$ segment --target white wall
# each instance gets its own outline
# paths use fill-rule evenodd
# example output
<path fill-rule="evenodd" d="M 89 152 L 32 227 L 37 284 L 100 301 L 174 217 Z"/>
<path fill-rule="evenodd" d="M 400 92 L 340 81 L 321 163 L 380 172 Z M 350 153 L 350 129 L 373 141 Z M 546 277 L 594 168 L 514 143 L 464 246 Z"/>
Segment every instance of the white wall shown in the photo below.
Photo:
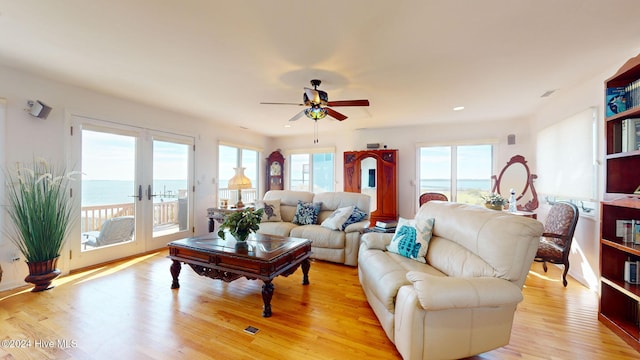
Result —
<path fill-rule="evenodd" d="M 6 120 L 0 108 L 0 163 L 4 157 L 6 164 L 31 161 L 34 156 L 42 156 L 54 162 L 65 163 L 68 157 L 68 138 L 67 117 L 71 114 L 193 136 L 196 142 L 195 169 L 195 182 L 196 186 L 194 216 L 197 236 L 209 232 L 205 209 L 217 203 L 217 186 L 213 182 L 217 178 L 218 140 L 265 149 L 268 154 L 273 150 L 270 145 L 271 140 L 263 136 L 206 119 L 199 119 L 113 97 L 43 78 L 5 67 L 0 67 L 0 98 L 6 98 Z M 23 261 L 11 262 L 10 257 L 18 251 L 7 238 L 3 227 L 0 239 L 0 264 L 4 271 L 0 290 L 25 285 L 23 280 L 27 273 L 27 267 Z M 48 118 L 44 120 L 33 117 L 24 111 L 28 100 L 40 100 L 53 108 Z M 68 261 L 63 255 L 58 264 L 63 272 L 68 272 Z M 0 216 L 0 225 L 8 226 L 4 210 Z"/>

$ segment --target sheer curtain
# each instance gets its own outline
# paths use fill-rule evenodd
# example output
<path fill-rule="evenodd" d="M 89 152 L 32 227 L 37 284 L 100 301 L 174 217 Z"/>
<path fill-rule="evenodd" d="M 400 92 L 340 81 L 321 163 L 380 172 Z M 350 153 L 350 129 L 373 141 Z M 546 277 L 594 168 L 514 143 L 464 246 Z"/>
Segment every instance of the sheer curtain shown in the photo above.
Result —
<path fill-rule="evenodd" d="M 537 136 L 536 146 L 537 152 L 537 170 L 538 178 L 535 185 L 538 192 L 544 195 L 576 200 L 597 201 L 596 133 L 597 108 L 591 107 L 583 111 L 546 128 L 540 131 Z"/>

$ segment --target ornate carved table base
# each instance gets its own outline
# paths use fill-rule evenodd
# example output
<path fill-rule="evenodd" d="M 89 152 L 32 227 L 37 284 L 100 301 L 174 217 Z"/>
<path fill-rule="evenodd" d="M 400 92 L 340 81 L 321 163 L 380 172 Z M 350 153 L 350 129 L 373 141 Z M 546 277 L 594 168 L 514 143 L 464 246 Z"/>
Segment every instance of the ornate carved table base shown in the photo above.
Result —
<path fill-rule="evenodd" d="M 279 275 L 288 276 L 294 273 L 298 268 L 302 266 L 303 278 L 302 285 L 309 285 L 308 275 L 310 268 L 311 241 L 304 239 L 290 238 L 268 235 L 259 235 L 253 242 L 252 250 L 241 253 L 236 251 L 232 244 L 212 236 L 200 238 L 192 238 L 175 241 L 169 244 L 171 264 L 170 269 L 172 277 L 172 290 L 180 287 L 178 278 L 181 271 L 181 262 L 187 263 L 198 275 L 229 282 L 244 277 L 250 280 L 263 279 L 262 296 L 264 304 L 262 317 L 268 317 L 272 316 L 271 301 L 274 290 L 273 279 Z"/>
<path fill-rule="evenodd" d="M 232 273 L 228 271 L 224 271 L 193 264 L 188 264 L 198 275 L 221 280 L 227 282 L 231 282 L 243 276 L 238 274 Z M 264 305 L 262 317 L 271 317 L 272 313 L 271 306 L 271 301 L 274 291 L 274 286 L 271 280 L 264 280 L 264 283 L 262 287 L 262 296 Z M 308 273 L 310 268 L 310 262 L 307 258 L 299 264 L 292 268 L 290 272 L 282 273 L 283 276 L 287 276 L 295 272 L 300 265 L 302 265 L 303 277 L 302 285 L 308 285 L 309 283 Z M 171 289 L 177 289 L 180 287 L 178 278 L 181 271 L 181 260 L 173 260 L 170 270 L 173 279 Z M 255 277 L 245 276 L 248 280 L 255 280 Z"/>

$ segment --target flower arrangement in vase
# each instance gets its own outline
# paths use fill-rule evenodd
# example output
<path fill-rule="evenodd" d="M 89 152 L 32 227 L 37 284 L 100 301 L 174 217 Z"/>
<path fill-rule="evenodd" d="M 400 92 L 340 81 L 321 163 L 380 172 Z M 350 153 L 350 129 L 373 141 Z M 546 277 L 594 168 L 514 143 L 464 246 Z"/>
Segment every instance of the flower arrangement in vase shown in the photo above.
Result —
<path fill-rule="evenodd" d="M 495 210 L 503 210 L 504 206 L 508 203 L 508 201 L 498 193 L 491 193 L 488 195 L 481 196 L 485 202 L 485 207 Z"/>

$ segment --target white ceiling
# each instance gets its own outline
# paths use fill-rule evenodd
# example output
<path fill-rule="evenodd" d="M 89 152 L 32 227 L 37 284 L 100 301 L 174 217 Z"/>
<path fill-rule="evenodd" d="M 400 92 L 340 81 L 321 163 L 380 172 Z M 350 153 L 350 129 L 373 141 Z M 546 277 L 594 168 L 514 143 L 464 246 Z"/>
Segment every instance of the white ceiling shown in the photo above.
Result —
<path fill-rule="evenodd" d="M 322 79 L 321 89 L 327 91 L 331 100 L 369 99 L 372 106 L 333 108 L 350 117 L 345 121 L 319 120 L 321 132 L 433 123 L 483 121 L 524 118 L 547 100 L 540 96 L 548 90 L 560 91 L 621 63 L 640 50 L 639 0 L 490 0 L 416 1 L 326 0 L 319 2 L 272 0 L 121 0 L 101 1 L 71 0 L 0 0 L 0 63 L 79 86 L 203 118 L 230 123 L 270 136 L 313 133 L 312 121 L 302 117 L 289 128 L 282 127 L 302 108 L 294 106 L 263 105 L 259 102 L 300 102 L 304 88 L 312 78 Z M 454 106 L 466 106 L 464 111 L 451 111 Z"/>

